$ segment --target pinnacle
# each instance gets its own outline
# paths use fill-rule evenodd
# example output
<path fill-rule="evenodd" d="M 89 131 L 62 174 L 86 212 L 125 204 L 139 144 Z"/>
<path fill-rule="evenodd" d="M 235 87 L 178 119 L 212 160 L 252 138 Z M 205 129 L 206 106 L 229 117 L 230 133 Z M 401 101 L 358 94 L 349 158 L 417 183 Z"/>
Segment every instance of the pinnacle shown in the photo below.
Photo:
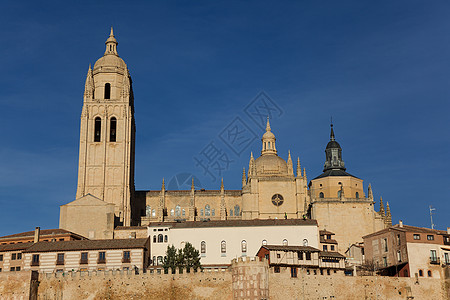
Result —
<path fill-rule="evenodd" d="M 269 115 L 267 118 L 266 131 L 271 131 L 271 129 L 269 119 Z"/>

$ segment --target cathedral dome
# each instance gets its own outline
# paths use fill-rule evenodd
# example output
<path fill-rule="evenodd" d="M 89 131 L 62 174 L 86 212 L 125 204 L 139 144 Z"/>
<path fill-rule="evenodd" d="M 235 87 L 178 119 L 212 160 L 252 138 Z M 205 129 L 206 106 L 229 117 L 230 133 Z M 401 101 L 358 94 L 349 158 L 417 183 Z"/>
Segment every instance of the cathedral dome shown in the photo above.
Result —
<path fill-rule="evenodd" d="M 256 166 L 256 170 L 258 175 L 288 175 L 288 169 L 286 161 L 280 157 L 276 155 L 263 155 L 261 156 L 255 160 Z"/>
<path fill-rule="evenodd" d="M 117 67 L 122 69 L 126 69 L 127 68 L 125 63 L 121 57 L 111 54 L 107 54 L 96 61 L 95 66 L 94 64 L 94 69 L 96 69 L 104 67 L 113 68 Z"/>
<path fill-rule="evenodd" d="M 337 148 L 341 148 L 341 147 L 337 141 L 333 140 L 334 141 L 329 141 L 326 147 L 326 149 Z"/>

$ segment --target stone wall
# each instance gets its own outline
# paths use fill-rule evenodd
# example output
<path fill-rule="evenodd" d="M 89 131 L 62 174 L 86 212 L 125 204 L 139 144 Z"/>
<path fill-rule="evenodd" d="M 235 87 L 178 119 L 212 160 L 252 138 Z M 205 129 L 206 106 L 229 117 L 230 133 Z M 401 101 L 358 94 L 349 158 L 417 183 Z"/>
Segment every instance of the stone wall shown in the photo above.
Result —
<path fill-rule="evenodd" d="M 98 272 L 82 274 L 78 272 L 71 274 L 40 274 L 40 281 L 37 300 L 89 299 L 94 300 L 107 299 L 111 300 L 120 299 L 180 299 L 184 300 L 189 299 L 232 299 L 231 280 L 231 273 L 222 271 L 211 271 L 213 272 L 174 274 L 158 274 L 154 273 L 136 274 L 129 272 Z"/>
<path fill-rule="evenodd" d="M 0 273 L 0 300 L 24 300 L 30 298 L 30 287 L 31 283 L 32 275 L 31 271 L 22 271 L 18 272 L 4 272 Z"/>
<path fill-rule="evenodd" d="M 269 271 L 269 297 L 271 300 L 302 299 L 343 299 L 347 300 L 374 299 L 387 299 L 391 300 L 410 299 L 419 299 L 450 300 L 450 295 L 448 289 L 449 283 L 436 278 L 419 278 L 419 279 L 404 277 L 361 276 L 353 276 L 336 275 L 332 276 L 314 275 L 307 275 L 306 272 L 298 271 L 298 278 L 291 278 L 289 268 L 282 268 L 280 273 L 273 273 L 273 269 Z"/>

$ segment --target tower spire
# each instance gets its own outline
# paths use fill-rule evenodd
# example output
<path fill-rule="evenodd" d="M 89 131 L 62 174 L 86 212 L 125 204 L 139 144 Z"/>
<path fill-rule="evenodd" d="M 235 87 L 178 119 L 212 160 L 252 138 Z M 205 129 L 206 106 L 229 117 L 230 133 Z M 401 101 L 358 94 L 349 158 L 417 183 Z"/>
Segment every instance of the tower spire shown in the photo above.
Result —
<path fill-rule="evenodd" d="M 300 160 L 298 156 L 297 163 L 297 169 L 296 167 L 297 173 L 297 177 L 301 177 L 301 169 Z"/>
<path fill-rule="evenodd" d="M 389 202 L 387 202 L 386 209 L 386 214 L 385 223 L 387 227 L 393 226 L 392 225 L 392 218 L 389 205 Z"/>
<path fill-rule="evenodd" d="M 242 186 L 243 188 L 246 184 L 246 177 L 245 168 L 243 168 L 242 181 Z"/>
<path fill-rule="evenodd" d="M 343 162 L 342 155 L 342 149 L 338 142 L 335 140 L 335 136 L 333 127 L 333 123 L 330 124 L 331 129 L 330 134 L 330 140 L 327 145 L 325 150 L 326 156 L 326 160 L 324 166 L 323 172 L 327 171 L 328 170 L 341 170 L 345 171 L 346 170 L 344 160 Z"/>
<path fill-rule="evenodd" d="M 117 41 L 115 38 L 113 31 L 113 27 L 111 27 L 110 35 L 109 36 L 105 43 L 106 45 L 106 50 L 104 55 L 114 55 L 118 56 L 117 49 L 118 42 Z"/>
<path fill-rule="evenodd" d="M 293 175 L 292 176 L 294 175 L 293 170 L 293 163 L 291 158 L 290 149 L 288 152 L 288 158 L 287 163 L 288 171 L 289 175 Z"/>
<path fill-rule="evenodd" d="M 380 197 L 380 208 L 379 213 L 382 215 L 380 216 L 385 216 L 384 206 L 382 197 Z"/>
<path fill-rule="evenodd" d="M 261 155 L 273 154 L 277 155 L 277 152 L 275 144 L 276 139 L 274 134 L 271 131 L 270 123 L 269 121 L 269 117 L 267 117 L 266 131 L 263 135 L 262 140 L 262 148 Z"/>

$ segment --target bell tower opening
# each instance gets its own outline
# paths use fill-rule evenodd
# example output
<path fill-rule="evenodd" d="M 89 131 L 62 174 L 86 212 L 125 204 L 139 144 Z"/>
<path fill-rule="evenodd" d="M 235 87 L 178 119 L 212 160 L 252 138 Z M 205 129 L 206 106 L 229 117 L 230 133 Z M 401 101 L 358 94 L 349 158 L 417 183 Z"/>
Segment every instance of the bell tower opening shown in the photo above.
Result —
<path fill-rule="evenodd" d="M 111 84 L 109 83 L 105 83 L 104 92 L 104 99 L 110 99 L 111 89 Z"/>

